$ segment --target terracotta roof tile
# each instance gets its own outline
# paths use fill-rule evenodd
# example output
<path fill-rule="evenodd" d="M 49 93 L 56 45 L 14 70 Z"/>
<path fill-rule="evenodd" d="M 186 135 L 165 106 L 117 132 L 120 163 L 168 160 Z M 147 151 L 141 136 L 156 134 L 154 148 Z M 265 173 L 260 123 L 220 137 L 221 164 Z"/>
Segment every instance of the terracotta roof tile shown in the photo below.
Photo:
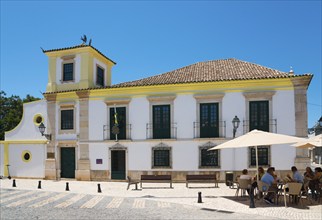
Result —
<path fill-rule="evenodd" d="M 183 83 L 206 82 L 222 81 L 239 80 L 262 79 L 275 78 L 286 78 L 291 77 L 288 73 L 276 70 L 252 63 L 230 58 L 231 59 L 215 60 L 211 61 L 201 62 L 184 67 L 168 72 L 158 75 L 133 81 L 127 82 L 122 83 L 113 85 L 112 87 L 121 87 L 144 86 L 155 85 L 174 84 Z"/>
<path fill-rule="evenodd" d="M 178 84 L 202 82 L 214 82 L 225 81 L 246 80 L 259 79 L 282 78 L 293 78 L 305 76 L 312 77 L 312 74 L 294 75 L 289 75 L 288 73 L 276 70 L 252 63 L 230 58 L 231 59 L 216 60 L 197 63 L 155 76 L 145 78 L 104 87 L 96 88 L 92 88 L 76 89 L 44 93 L 45 94 L 61 93 L 74 91 L 87 90 L 95 90 L 126 87 L 147 86 L 171 84 Z"/>
<path fill-rule="evenodd" d="M 73 46 L 71 47 L 59 48 L 55 49 L 43 50 L 43 53 L 53 52 L 58 51 L 67 50 L 79 48 L 86 47 L 90 47 L 96 51 L 105 58 L 109 60 L 115 64 L 117 63 L 115 62 L 106 56 L 104 54 L 94 47 L 90 45 L 82 44 L 80 45 Z"/>

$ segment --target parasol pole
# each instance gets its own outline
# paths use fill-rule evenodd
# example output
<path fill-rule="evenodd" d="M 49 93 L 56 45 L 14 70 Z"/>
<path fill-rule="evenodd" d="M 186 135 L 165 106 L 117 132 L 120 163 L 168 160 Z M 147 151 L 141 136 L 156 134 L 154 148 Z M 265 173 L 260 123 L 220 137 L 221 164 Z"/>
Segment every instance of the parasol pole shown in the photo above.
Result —
<path fill-rule="evenodd" d="M 256 158 L 256 170 L 257 176 L 256 174 L 257 178 L 257 185 L 259 180 L 258 165 L 258 152 L 257 145 L 255 146 Z"/>

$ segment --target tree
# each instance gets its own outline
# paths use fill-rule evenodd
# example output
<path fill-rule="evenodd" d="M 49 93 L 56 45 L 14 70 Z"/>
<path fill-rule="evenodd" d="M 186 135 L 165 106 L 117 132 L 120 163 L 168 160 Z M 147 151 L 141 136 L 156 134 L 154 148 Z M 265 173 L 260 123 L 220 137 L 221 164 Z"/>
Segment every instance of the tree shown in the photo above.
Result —
<path fill-rule="evenodd" d="M 26 98 L 22 99 L 19 96 L 13 95 L 10 97 L 6 97 L 6 93 L 4 91 L 0 91 L 0 140 L 4 140 L 4 137 L 5 131 L 9 131 L 16 127 L 19 123 L 22 117 L 23 111 L 23 103 L 39 100 L 40 99 L 29 95 L 26 96 Z"/>

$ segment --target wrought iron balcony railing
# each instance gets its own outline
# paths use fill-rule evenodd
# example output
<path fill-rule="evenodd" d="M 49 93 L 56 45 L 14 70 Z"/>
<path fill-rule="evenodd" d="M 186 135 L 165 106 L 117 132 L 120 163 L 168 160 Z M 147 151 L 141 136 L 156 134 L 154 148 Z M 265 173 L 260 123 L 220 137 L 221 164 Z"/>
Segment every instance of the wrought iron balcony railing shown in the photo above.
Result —
<path fill-rule="evenodd" d="M 226 136 L 226 122 L 224 121 L 218 121 L 218 123 L 214 123 L 204 124 L 206 123 L 201 124 L 200 122 L 193 122 L 194 134 L 194 138 L 225 138 Z"/>
<path fill-rule="evenodd" d="M 146 126 L 146 138 L 149 139 L 176 139 L 177 137 L 177 123 L 171 123 L 170 126 L 165 126 L 153 125 L 153 123 L 147 123 Z"/>
<path fill-rule="evenodd" d="M 277 119 L 269 119 L 267 123 L 253 121 L 251 122 L 248 120 L 243 120 L 243 134 L 245 134 L 254 129 L 262 130 L 265 131 L 273 133 L 277 133 Z M 252 126 L 250 126 L 250 123 L 252 123 Z"/>
<path fill-rule="evenodd" d="M 125 126 L 123 125 L 119 125 L 118 130 L 119 131 L 117 137 L 118 140 L 131 140 L 131 124 L 126 124 Z M 103 139 L 106 140 L 116 140 L 116 136 L 113 132 L 113 127 L 110 127 L 110 125 L 104 125 L 103 128 Z"/>

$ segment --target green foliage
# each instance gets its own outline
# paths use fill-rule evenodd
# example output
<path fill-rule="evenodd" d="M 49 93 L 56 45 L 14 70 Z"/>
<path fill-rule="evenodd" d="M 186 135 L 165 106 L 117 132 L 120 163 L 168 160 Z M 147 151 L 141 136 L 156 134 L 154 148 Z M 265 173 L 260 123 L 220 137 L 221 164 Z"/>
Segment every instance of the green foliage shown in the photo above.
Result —
<path fill-rule="evenodd" d="M 23 111 L 23 103 L 39 100 L 40 99 L 29 95 L 25 96 L 27 97 L 22 99 L 19 96 L 13 95 L 11 97 L 7 97 L 5 92 L 4 91 L 0 91 L 0 140 L 4 140 L 4 136 L 5 132 L 11 130 L 16 127 L 19 123 L 22 117 Z"/>

